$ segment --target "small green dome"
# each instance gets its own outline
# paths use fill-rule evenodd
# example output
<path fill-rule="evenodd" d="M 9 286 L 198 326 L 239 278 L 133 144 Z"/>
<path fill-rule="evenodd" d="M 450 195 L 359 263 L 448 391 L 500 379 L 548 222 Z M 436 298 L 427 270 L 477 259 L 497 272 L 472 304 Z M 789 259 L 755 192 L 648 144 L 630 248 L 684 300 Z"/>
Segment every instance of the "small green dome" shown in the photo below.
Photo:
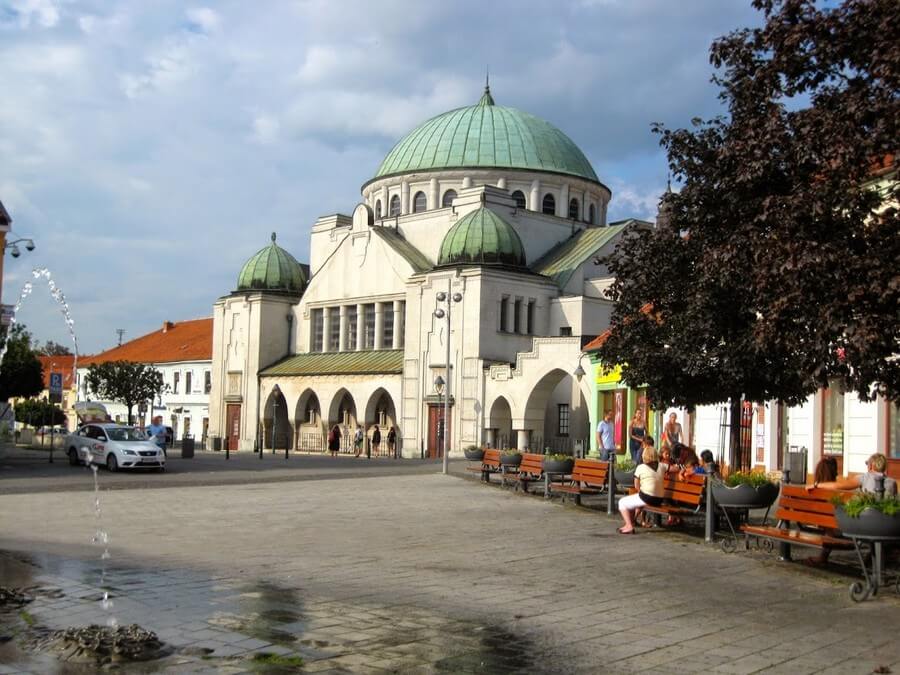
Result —
<path fill-rule="evenodd" d="M 526 266 L 525 252 L 521 240 L 513 227 L 490 209 L 483 207 L 462 217 L 448 232 L 441 245 L 437 265 L 472 264 L 490 264 L 522 267 Z"/>
<path fill-rule="evenodd" d="M 487 86 L 479 104 L 450 111 L 424 122 L 398 142 L 382 162 L 373 180 L 387 176 L 412 172 L 459 168 L 509 168 L 551 172 L 572 175 L 595 182 L 600 182 L 587 158 L 571 139 L 553 125 L 537 117 L 513 108 L 496 105 Z"/>
<path fill-rule="evenodd" d="M 301 294 L 305 289 L 307 281 L 306 274 L 303 267 L 292 255 L 276 244 L 276 234 L 272 232 L 270 245 L 262 249 L 249 259 L 243 267 L 239 276 L 237 291 L 260 290 L 277 291 Z"/>

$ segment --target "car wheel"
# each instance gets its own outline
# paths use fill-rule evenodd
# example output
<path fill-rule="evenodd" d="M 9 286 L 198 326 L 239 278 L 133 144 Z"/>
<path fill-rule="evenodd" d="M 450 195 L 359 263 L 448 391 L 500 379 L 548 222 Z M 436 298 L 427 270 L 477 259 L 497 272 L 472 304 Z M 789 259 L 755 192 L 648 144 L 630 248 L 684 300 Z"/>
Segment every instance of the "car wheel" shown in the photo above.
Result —
<path fill-rule="evenodd" d="M 74 448 L 69 448 L 68 453 L 69 464 L 72 466 L 78 466 L 80 463 L 77 450 Z"/>
<path fill-rule="evenodd" d="M 118 468 L 117 460 L 115 454 L 109 454 L 107 458 L 107 467 L 110 472 L 116 472 Z"/>

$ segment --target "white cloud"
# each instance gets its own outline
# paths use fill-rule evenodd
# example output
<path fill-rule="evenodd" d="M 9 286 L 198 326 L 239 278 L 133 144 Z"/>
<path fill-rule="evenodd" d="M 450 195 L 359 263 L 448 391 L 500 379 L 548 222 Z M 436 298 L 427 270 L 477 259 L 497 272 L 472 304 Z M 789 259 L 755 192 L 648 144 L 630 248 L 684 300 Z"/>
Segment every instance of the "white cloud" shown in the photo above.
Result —
<path fill-rule="evenodd" d="M 122 90 L 128 98 L 135 99 L 154 91 L 171 87 L 188 79 L 195 69 L 188 46 L 184 44 L 172 44 L 146 59 L 146 68 L 142 74 L 135 74 L 129 73 L 121 75 L 120 80 Z"/>
<path fill-rule="evenodd" d="M 274 142 L 278 137 L 280 128 L 280 124 L 278 120 L 270 115 L 263 114 L 259 114 L 254 117 L 252 125 L 253 129 L 252 137 L 260 144 L 269 144 Z"/>
<path fill-rule="evenodd" d="M 56 27 L 60 20 L 59 3 L 54 0 L 11 0 L 10 5 L 13 11 L 18 16 L 20 27 L 29 28 L 34 24 L 46 28 Z"/>
<path fill-rule="evenodd" d="M 614 178 L 611 182 L 611 188 L 615 205 L 617 212 L 630 214 L 628 216 L 644 219 L 655 220 L 658 211 L 659 201 L 665 190 L 665 185 L 654 185 L 650 187 L 639 187 Z"/>
<path fill-rule="evenodd" d="M 215 31 L 221 24 L 221 17 L 217 12 L 210 8 L 206 7 L 187 9 L 185 14 L 193 26 L 205 33 L 210 33 Z"/>

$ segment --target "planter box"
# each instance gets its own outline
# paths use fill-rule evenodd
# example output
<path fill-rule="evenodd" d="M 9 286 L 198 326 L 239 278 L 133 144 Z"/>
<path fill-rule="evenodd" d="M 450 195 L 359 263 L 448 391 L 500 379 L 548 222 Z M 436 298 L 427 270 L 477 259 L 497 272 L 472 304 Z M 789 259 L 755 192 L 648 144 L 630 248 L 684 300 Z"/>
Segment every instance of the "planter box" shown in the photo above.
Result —
<path fill-rule="evenodd" d="M 624 470 L 616 469 L 614 473 L 616 484 L 629 487 L 633 486 L 634 480 L 634 470 Z"/>
<path fill-rule="evenodd" d="M 857 517 L 848 516 L 843 506 L 837 506 L 834 512 L 839 526 L 843 534 L 849 536 L 857 536 L 879 538 L 900 538 L 900 515 L 889 516 L 871 508 L 867 508 Z"/>
<path fill-rule="evenodd" d="M 467 460 L 472 461 L 483 461 L 484 451 L 482 448 L 477 450 L 464 450 L 464 453 Z"/>
<path fill-rule="evenodd" d="M 510 466 L 519 466 L 522 461 L 522 454 L 508 455 L 500 454 L 500 461 L 501 465 Z"/>
<path fill-rule="evenodd" d="M 723 506 L 755 509 L 760 508 L 769 508 L 777 498 L 779 493 L 779 485 L 770 483 L 756 488 L 746 484 L 730 487 L 723 484 L 714 483 L 712 487 L 713 495 L 716 503 Z"/>
<path fill-rule="evenodd" d="M 549 460 L 545 458 L 543 464 L 543 468 L 546 473 L 552 473 L 569 474 L 573 470 L 574 464 L 574 459 L 556 460 Z"/>

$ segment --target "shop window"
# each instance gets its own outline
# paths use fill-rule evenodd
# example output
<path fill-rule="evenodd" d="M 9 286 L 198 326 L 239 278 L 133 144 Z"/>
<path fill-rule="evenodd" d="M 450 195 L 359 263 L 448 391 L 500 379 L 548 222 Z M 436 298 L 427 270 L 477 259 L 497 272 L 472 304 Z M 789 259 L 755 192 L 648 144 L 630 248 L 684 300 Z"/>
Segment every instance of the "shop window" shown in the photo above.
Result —
<path fill-rule="evenodd" d="M 544 197 L 542 203 L 542 211 L 544 214 L 555 215 L 556 211 L 555 199 L 553 195 L 548 193 Z"/>
<path fill-rule="evenodd" d="M 512 193 L 511 197 L 515 202 L 517 209 L 526 209 L 526 198 L 523 192 L 519 190 L 517 190 Z"/>

